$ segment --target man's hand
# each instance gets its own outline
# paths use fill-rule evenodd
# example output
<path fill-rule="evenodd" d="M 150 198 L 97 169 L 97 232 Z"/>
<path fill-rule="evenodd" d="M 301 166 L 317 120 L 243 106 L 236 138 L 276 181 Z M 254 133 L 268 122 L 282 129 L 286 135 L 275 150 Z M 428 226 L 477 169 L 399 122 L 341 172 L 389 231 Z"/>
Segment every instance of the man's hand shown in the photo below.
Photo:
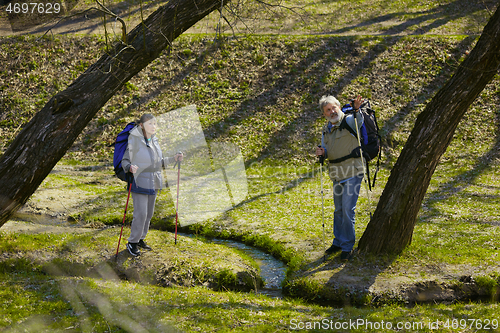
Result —
<path fill-rule="evenodd" d="M 135 165 L 131 165 L 130 168 L 130 172 L 134 174 L 136 173 L 139 167 Z"/>
<path fill-rule="evenodd" d="M 358 95 L 354 100 L 353 102 L 353 106 L 356 112 L 358 111 L 360 107 L 363 102 L 363 100 L 361 96 L 362 95 Z"/>
<path fill-rule="evenodd" d="M 323 156 L 325 153 L 324 148 L 320 147 L 316 147 L 316 151 L 315 152 L 316 156 Z"/>

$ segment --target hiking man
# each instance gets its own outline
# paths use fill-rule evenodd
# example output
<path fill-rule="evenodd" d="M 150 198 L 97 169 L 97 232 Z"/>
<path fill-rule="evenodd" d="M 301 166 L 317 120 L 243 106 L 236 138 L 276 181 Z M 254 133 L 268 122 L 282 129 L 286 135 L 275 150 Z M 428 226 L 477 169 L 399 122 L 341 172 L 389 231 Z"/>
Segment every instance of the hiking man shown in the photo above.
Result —
<path fill-rule="evenodd" d="M 353 101 L 354 114 L 345 115 L 342 111 L 339 101 L 334 96 L 322 96 L 319 102 L 319 106 L 327 122 L 322 131 L 321 147 L 316 147 L 316 156 L 324 156 L 329 163 L 329 175 L 333 183 L 333 193 L 335 210 L 333 227 L 334 235 L 332 246 L 326 250 L 327 255 L 341 251 L 341 260 L 345 261 L 351 258 L 355 240 L 355 210 L 364 173 L 362 159 L 358 157 L 346 157 L 354 150 L 358 148 L 358 139 L 344 127 L 349 126 L 358 133 L 363 123 L 363 116 L 358 112 L 362 102 L 362 97 L 358 95 Z M 358 128 L 356 130 L 356 119 Z"/>

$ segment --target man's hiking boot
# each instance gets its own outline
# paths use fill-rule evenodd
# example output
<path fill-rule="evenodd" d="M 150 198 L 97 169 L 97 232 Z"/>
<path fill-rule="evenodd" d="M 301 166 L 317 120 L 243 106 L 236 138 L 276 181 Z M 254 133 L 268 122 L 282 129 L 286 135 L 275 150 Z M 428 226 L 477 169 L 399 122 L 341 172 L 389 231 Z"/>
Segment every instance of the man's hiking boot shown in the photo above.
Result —
<path fill-rule="evenodd" d="M 145 250 L 152 250 L 152 249 L 142 238 L 137 245 L 141 248 Z"/>
<path fill-rule="evenodd" d="M 341 251 L 341 248 L 335 245 L 332 245 L 332 246 L 328 248 L 325 252 L 325 253 L 329 255 L 337 252 Z"/>
<path fill-rule="evenodd" d="M 353 253 L 352 249 L 351 251 L 342 251 L 340 258 L 343 261 L 347 261 L 351 259 L 353 254 Z"/>
<path fill-rule="evenodd" d="M 140 255 L 140 252 L 138 248 L 138 243 L 132 243 L 128 242 L 126 246 L 130 254 L 135 257 Z"/>

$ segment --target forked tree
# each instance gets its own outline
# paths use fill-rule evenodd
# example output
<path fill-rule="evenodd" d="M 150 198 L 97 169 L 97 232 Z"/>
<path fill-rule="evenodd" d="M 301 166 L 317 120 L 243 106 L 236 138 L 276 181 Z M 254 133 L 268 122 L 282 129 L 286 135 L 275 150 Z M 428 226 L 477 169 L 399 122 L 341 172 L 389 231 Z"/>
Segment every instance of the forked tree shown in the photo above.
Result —
<path fill-rule="evenodd" d="M 485 27 L 476 45 L 469 55 L 459 66 L 454 74 L 438 92 L 417 118 L 415 125 L 392 171 L 373 216 L 359 242 L 359 250 L 375 254 L 380 253 L 400 253 L 411 241 L 417 216 L 432 176 L 441 157 L 449 145 L 460 121 L 470 106 L 485 87 L 498 72 L 500 64 L 500 5 Z"/>

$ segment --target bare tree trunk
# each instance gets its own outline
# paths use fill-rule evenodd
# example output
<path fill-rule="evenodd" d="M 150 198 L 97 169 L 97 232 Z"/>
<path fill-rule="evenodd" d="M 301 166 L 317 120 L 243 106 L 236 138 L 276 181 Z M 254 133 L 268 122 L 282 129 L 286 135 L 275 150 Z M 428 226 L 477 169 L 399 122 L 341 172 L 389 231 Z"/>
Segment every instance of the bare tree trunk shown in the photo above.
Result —
<path fill-rule="evenodd" d="M 411 241 L 416 219 L 432 176 L 440 158 L 446 150 L 452 139 L 458 124 L 469 107 L 498 71 L 500 64 L 500 5 L 484 29 L 481 36 L 473 50 L 458 68 L 455 74 L 435 96 L 419 116 L 407 142 L 394 167 L 373 216 L 359 242 L 359 250 L 374 253 L 400 253 Z"/>
<path fill-rule="evenodd" d="M 2 226 L 15 211 L 24 204 L 71 146 L 82 131 L 99 110 L 115 93 L 125 83 L 160 55 L 163 50 L 177 37 L 208 14 L 221 7 L 221 0 L 172 0 L 154 12 L 142 23 L 135 27 L 127 36 L 128 43 L 118 43 L 110 53 L 103 56 L 91 66 L 65 90 L 55 95 L 33 118 L 18 135 L 0 159 L 0 226 Z"/>

